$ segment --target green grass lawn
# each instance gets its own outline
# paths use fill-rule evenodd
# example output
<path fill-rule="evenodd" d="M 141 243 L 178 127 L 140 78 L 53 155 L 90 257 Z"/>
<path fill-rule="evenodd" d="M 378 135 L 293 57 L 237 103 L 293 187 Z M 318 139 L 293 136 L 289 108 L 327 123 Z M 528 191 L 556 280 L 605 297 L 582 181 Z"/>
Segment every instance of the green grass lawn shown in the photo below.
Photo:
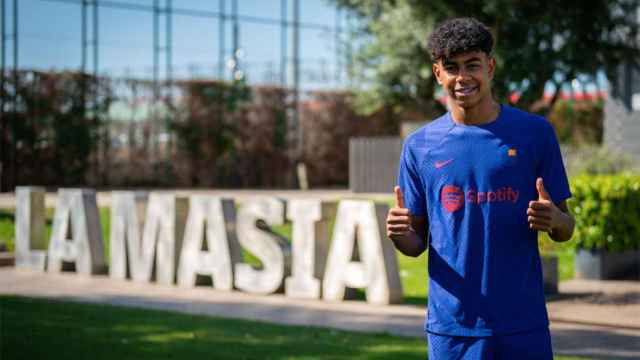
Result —
<path fill-rule="evenodd" d="M 366 334 L 311 327 L 273 325 L 260 322 L 227 319 L 160 311 L 125 308 L 104 305 L 82 304 L 17 297 L 0 297 L 0 358 L 4 360 L 25 359 L 81 359 L 104 360 L 125 359 L 178 359 L 182 360 L 201 359 L 424 359 L 426 355 L 426 346 L 423 339 L 390 336 L 386 334 Z M 556 357 L 557 360 L 579 360 L 578 358 Z"/>
<path fill-rule="evenodd" d="M 2 359 L 122 359 L 299 359 L 423 359 L 426 352 L 425 344 L 421 339 L 396 337 L 380 334 L 365 334 L 307 327 L 273 325 L 259 322 L 234 320 L 156 311 L 132 309 L 98 305 L 78 304 L 13 297 L 0 298 L 2 322 Z"/>
<path fill-rule="evenodd" d="M 0 209 L 0 243 L 7 247 L 9 251 L 14 251 L 15 226 L 14 225 L 14 212 L 4 209 Z"/>

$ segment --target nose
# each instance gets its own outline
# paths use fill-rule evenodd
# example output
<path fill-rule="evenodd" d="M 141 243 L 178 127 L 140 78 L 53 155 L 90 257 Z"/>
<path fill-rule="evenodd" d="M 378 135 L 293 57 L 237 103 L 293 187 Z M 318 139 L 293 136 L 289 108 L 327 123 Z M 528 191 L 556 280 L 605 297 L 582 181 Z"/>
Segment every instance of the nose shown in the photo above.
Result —
<path fill-rule="evenodd" d="M 470 74 L 466 69 L 462 68 L 458 71 L 457 76 L 457 80 L 459 81 L 466 80 L 470 79 Z"/>

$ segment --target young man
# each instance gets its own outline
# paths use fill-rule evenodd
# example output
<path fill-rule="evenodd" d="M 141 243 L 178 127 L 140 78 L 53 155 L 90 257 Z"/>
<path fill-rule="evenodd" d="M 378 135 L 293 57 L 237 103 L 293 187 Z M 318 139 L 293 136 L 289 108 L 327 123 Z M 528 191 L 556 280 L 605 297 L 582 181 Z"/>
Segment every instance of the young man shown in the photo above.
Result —
<path fill-rule="evenodd" d="M 428 314 L 425 326 L 428 336 L 430 359 L 552 359 L 552 354 L 537 238 L 538 231 L 545 231 L 556 241 L 568 241 L 571 237 L 575 223 L 566 206 L 566 199 L 571 196 L 563 163 L 553 128 L 545 119 L 495 102 L 492 96 L 491 83 L 497 63 L 492 56 L 493 38 L 487 27 L 475 19 L 459 18 L 445 21 L 433 31 L 428 44 L 433 63 L 433 73 L 446 93 L 450 111 L 412 134 L 405 141 L 400 161 L 399 186 L 395 188 L 397 205 L 388 212 L 387 235 L 401 252 L 410 256 L 418 256 L 428 248 L 429 292 Z"/>

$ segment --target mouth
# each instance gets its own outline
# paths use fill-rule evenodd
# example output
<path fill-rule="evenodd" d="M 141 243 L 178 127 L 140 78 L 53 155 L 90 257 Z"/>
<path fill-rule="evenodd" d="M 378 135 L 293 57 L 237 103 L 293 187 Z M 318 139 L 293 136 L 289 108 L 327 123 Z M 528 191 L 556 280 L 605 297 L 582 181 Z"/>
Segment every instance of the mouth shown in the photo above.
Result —
<path fill-rule="evenodd" d="M 466 87 L 462 87 L 454 89 L 455 94 L 458 96 L 464 97 L 469 96 L 476 92 L 478 88 L 478 86 L 464 86 Z"/>

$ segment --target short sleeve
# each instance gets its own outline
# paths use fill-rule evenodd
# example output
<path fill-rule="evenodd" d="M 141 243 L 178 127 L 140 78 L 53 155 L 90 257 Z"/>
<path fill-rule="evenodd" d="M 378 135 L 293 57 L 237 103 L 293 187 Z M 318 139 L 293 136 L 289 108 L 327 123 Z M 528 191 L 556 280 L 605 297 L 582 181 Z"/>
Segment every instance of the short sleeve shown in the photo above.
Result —
<path fill-rule="evenodd" d="M 544 126 L 540 143 L 543 147 L 541 150 L 541 156 L 538 164 L 537 173 L 537 177 L 542 177 L 545 188 L 551 197 L 554 203 L 557 204 L 571 197 L 570 189 L 560 149 L 554 129 L 548 121 L 544 120 Z"/>
<path fill-rule="evenodd" d="M 415 156 L 412 152 L 410 146 L 406 140 L 401 153 L 399 168 L 398 183 L 404 196 L 405 207 L 409 209 L 412 215 L 418 216 L 422 216 L 426 215 L 426 210 L 425 206 L 426 202 L 424 186 L 419 172 L 419 168 Z"/>

